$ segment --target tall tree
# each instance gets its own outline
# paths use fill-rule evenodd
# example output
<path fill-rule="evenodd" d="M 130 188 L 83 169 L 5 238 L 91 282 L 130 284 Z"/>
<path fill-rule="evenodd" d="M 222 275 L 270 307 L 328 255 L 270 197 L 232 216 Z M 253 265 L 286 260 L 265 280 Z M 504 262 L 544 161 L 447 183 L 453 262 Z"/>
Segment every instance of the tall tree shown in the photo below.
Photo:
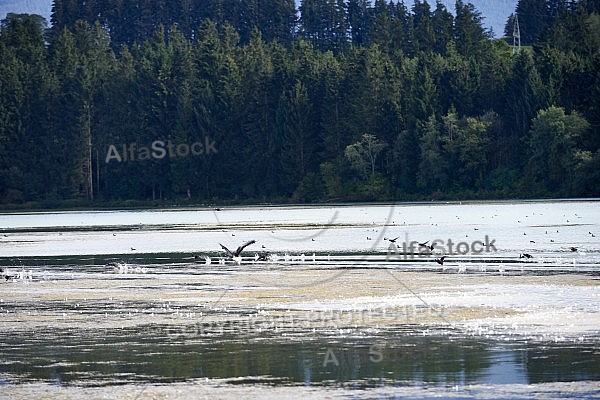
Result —
<path fill-rule="evenodd" d="M 524 158 L 522 142 L 528 134 L 531 121 L 539 109 L 544 107 L 546 103 L 546 96 L 543 84 L 532 57 L 528 52 L 522 52 L 515 57 L 510 79 L 507 82 L 505 98 L 506 104 L 506 110 L 504 114 L 505 122 L 510 128 L 512 139 L 512 145 L 514 149 L 512 162 L 518 165 Z"/>
<path fill-rule="evenodd" d="M 441 54 L 446 54 L 447 47 L 453 38 L 453 33 L 454 17 L 446 8 L 442 2 L 438 0 L 436 3 L 436 8 L 432 15 L 432 23 L 435 39 L 433 46 L 434 51 Z"/>
<path fill-rule="evenodd" d="M 412 10 L 412 24 L 409 23 L 409 34 L 412 45 L 412 51 L 416 53 L 423 52 L 427 52 L 431 51 L 435 42 L 435 33 L 432 21 L 432 15 L 430 6 L 426 0 L 415 0 Z"/>
<path fill-rule="evenodd" d="M 347 21 L 350 31 L 350 38 L 353 45 L 361 46 L 362 45 L 368 45 L 370 41 L 371 17 L 368 0 L 348 0 L 347 11 Z"/>
<path fill-rule="evenodd" d="M 442 146 L 442 137 L 439 125 L 433 114 L 424 124 L 420 124 L 419 145 L 421 154 L 417 176 L 417 187 L 427 189 L 427 192 L 432 192 L 444 190 L 448 181 L 448 166 Z"/>
<path fill-rule="evenodd" d="M 365 179 L 374 176 L 376 168 L 376 162 L 379 155 L 387 146 L 385 142 L 379 139 L 374 135 L 368 133 L 364 133 L 358 142 L 351 144 L 347 146 L 344 153 L 354 169 Z"/>
<path fill-rule="evenodd" d="M 347 41 L 347 33 L 346 4 L 341 0 L 302 0 L 299 8 L 300 14 L 300 32 L 303 38 L 313 41 L 320 50 L 326 50 L 339 51 L 345 48 Z"/>
<path fill-rule="evenodd" d="M 482 16 L 471 3 L 464 4 L 461 0 L 456 0 L 456 17 L 454 23 L 454 36 L 458 53 L 466 57 L 479 57 L 483 54 L 486 43 L 489 36 L 485 31 L 482 25 Z"/>
<path fill-rule="evenodd" d="M 558 190 L 561 196 L 569 196 L 577 194 L 573 185 L 576 180 L 575 174 L 578 168 L 578 164 L 585 158 L 580 149 L 581 139 L 590 128 L 590 124 L 579 113 L 566 114 L 563 108 L 553 106 L 539 111 L 533 120 L 528 149 L 527 175 L 529 184 L 544 194 L 551 190 Z"/>
<path fill-rule="evenodd" d="M 0 24 L 0 87 L 0 201 L 4 196 L 18 201 L 35 200 L 49 196 L 54 186 L 50 171 L 36 166 L 56 167 L 51 161 L 54 154 L 48 134 L 48 116 L 46 112 L 47 105 L 51 100 L 54 88 L 54 81 L 47 65 L 43 34 L 44 20 L 40 16 L 21 14 L 8 14 L 6 19 Z"/>
<path fill-rule="evenodd" d="M 548 4 L 547 0 L 518 0 L 515 12 L 518 18 L 520 29 L 521 43 L 524 45 L 533 45 L 549 26 L 550 22 L 550 13 L 548 9 Z"/>

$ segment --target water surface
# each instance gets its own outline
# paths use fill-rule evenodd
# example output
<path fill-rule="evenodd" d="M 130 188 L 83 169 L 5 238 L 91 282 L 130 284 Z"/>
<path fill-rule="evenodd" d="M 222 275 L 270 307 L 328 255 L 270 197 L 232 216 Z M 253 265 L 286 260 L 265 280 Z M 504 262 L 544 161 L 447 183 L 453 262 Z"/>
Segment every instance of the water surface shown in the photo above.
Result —
<path fill-rule="evenodd" d="M 284 396 L 358 398 L 486 397 L 523 398 L 539 392 L 544 398 L 600 398 L 600 241 L 600 209 L 595 201 L 393 205 L 321 207 L 261 207 L 189 210 L 0 214 L 0 265 L 12 279 L 0 283 L 0 386 L 8 398 L 28 398 L 41 391 L 55 390 L 58 397 L 77 397 L 82 395 L 151 398 L 172 395 L 197 397 L 199 388 L 214 398 L 240 397 L 240 387 L 245 395 L 277 398 Z M 443 254 L 423 254 L 418 246 L 407 254 L 411 242 L 465 243 L 472 251 L 447 255 L 443 265 L 436 262 Z M 232 249 L 251 239 L 255 240 L 236 262 L 225 258 L 220 243 Z M 474 254 L 472 244 L 493 243 L 493 247 Z"/>

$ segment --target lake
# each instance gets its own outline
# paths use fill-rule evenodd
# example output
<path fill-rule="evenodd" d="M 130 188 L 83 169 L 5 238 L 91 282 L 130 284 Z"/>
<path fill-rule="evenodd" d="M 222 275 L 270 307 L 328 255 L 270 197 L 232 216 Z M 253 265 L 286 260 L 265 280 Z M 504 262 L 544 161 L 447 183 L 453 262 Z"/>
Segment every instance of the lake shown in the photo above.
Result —
<path fill-rule="evenodd" d="M 593 200 L 565 200 L 315 206 L 267 206 L 188 209 L 0 214 L 0 266 L 8 277 L 0 282 L 0 398 L 54 397 L 59 398 L 256 398 L 342 398 L 365 399 L 392 398 L 600 398 L 600 202 Z M 232 251 L 251 241 L 238 256 L 228 257 L 223 247 Z"/>

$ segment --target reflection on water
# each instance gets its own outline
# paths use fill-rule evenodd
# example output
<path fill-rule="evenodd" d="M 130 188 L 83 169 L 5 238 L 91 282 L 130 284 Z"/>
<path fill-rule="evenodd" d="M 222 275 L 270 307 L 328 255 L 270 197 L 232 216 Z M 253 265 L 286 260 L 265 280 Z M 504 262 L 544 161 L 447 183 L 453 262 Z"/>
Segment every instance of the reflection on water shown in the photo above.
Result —
<path fill-rule="evenodd" d="M 0 375 L 9 374 L 12 381 L 47 381 L 61 384 L 98 385 L 132 382 L 171 382 L 202 378 L 224 378 L 251 377 L 272 384 L 296 384 L 317 385 L 357 381 L 362 385 L 403 384 L 463 385 L 476 383 L 491 384 L 533 383 L 600 379 L 600 353 L 597 346 L 589 344 L 577 344 L 576 348 L 563 344 L 497 343 L 480 339 L 458 338 L 451 340 L 444 336 L 417 337 L 416 332 L 388 332 L 378 338 L 351 342 L 338 338 L 304 338 L 298 341 L 267 337 L 244 339 L 237 337 L 222 338 L 218 342 L 174 340 L 166 336 L 148 334 L 161 331 L 155 327 L 150 330 L 145 328 L 92 331 L 57 330 L 26 332 L 15 331 L 4 339 L 0 347 L 2 358 Z M 231 380 L 239 383 L 248 381 Z"/>

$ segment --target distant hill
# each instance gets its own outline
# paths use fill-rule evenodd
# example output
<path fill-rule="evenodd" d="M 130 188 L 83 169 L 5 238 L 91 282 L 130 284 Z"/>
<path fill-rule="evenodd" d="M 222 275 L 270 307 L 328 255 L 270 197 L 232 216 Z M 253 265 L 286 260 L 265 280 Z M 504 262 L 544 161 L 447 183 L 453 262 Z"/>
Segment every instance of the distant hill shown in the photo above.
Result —
<path fill-rule="evenodd" d="M 481 13 L 484 18 L 484 26 L 487 28 L 492 28 L 496 37 L 502 37 L 506 21 L 508 17 L 514 10 L 516 6 L 517 0 L 471 0 L 471 2 Z M 0 19 L 4 19 L 8 13 L 33 13 L 41 15 L 46 18 L 49 24 L 52 5 L 52 0 L 0 0 Z M 451 11 L 454 12 L 455 0 L 442 0 L 443 4 Z M 408 7 L 412 7 L 412 0 L 404 0 Z M 435 8 L 435 0 L 428 0 L 432 8 Z M 300 0 L 296 0 L 296 5 L 300 5 Z"/>
<path fill-rule="evenodd" d="M 493 29 L 495 37 L 502 37 L 504 33 L 504 28 L 508 17 L 516 8 L 517 0 L 471 0 L 471 2 L 484 18 L 483 23 L 484 27 Z M 453 14 L 454 12 L 456 0 L 442 0 L 442 2 Z M 428 1 L 433 9 L 435 6 L 435 0 Z M 410 0 L 405 2 L 406 5 L 412 2 Z M 468 3 L 468 0 L 463 0 L 464 3 Z"/>
<path fill-rule="evenodd" d="M 27 14 L 38 14 L 44 17 L 50 25 L 50 18 L 53 0 L 0 0 L 0 19 L 4 19 L 8 13 Z"/>

